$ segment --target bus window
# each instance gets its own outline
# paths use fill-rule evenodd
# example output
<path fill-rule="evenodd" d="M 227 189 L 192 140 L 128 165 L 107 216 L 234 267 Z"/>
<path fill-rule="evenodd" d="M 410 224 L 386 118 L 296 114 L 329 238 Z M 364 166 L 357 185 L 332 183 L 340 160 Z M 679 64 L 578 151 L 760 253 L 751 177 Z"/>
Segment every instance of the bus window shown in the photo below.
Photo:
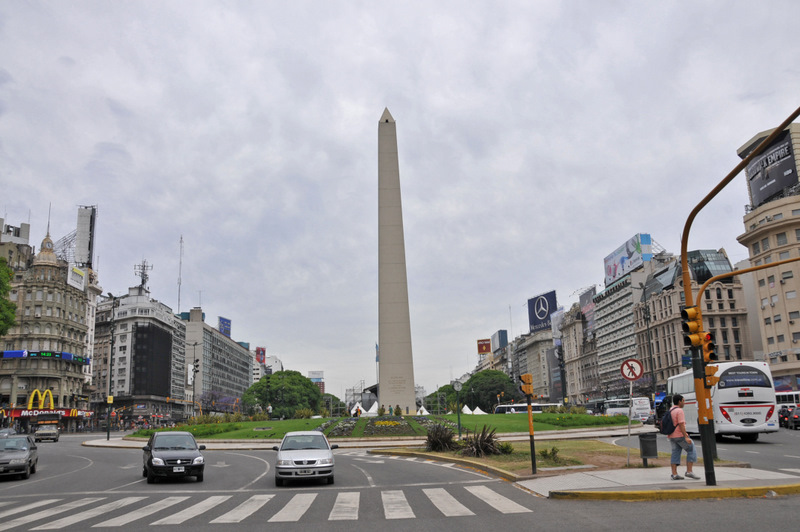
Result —
<path fill-rule="evenodd" d="M 741 367 L 733 367 L 726 370 L 720 375 L 720 380 L 718 384 L 718 388 L 741 387 L 764 387 L 771 388 L 772 385 L 768 376 L 756 367 L 739 366 Z"/>

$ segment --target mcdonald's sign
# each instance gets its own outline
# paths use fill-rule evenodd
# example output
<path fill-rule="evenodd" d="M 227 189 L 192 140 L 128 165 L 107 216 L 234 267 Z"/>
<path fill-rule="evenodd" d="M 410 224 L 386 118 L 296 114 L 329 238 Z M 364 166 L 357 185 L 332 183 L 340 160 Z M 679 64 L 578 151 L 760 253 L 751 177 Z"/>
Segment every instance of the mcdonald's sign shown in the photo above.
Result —
<path fill-rule="evenodd" d="M 39 397 L 38 409 L 44 409 L 48 395 L 50 400 L 50 409 L 55 409 L 52 391 L 48 389 L 43 393 L 38 389 L 34 389 L 29 399 L 28 404 L 28 410 L 34 409 L 34 402 L 37 396 Z"/>

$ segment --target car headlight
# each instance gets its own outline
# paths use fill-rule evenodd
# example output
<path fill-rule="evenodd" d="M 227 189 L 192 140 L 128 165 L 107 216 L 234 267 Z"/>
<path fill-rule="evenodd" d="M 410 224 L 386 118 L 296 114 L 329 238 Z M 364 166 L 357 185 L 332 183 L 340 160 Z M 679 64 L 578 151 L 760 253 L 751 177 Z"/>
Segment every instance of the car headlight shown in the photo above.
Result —
<path fill-rule="evenodd" d="M 163 459 L 162 459 L 154 457 L 152 459 L 152 465 L 161 466 L 165 465 Z"/>
<path fill-rule="evenodd" d="M 203 456 L 199 456 L 193 459 L 193 465 L 197 465 L 205 463 L 204 462 L 204 458 Z"/>
<path fill-rule="evenodd" d="M 320 465 L 329 465 L 333 464 L 333 458 L 326 458 L 324 459 L 320 459 L 319 462 Z"/>
<path fill-rule="evenodd" d="M 288 466 L 292 465 L 292 460 L 277 460 L 277 461 L 276 465 L 281 466 Z"/>
<path fill-rule="evenodd" d="M 10 460 L 10 465 L 22 465 L 26 464 L 27 460 L 23 458 L 18 458 L 20 459 L 14 459 Z"/>

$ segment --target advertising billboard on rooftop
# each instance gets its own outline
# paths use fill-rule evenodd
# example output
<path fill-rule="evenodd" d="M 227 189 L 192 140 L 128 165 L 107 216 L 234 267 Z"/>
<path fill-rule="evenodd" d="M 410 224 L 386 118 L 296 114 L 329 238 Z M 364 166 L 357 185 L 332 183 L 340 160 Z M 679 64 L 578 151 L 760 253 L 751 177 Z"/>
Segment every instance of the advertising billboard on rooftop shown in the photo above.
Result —
<path fill-rule="evenodd" d="M 621 277 L 641 266 L 644 262 L 652 260 L 652 242 L 649 234 L 636 234 L 611 254 L 604 259 L 605 279 L 605 285 L 608 286 Z"/>
<path fill-rule="evenodd" d="M 757 207 L 779 194 L 786 188 L 798 183 L 796 164 L 789 131 L 783 131 L 766 150 L 754 158 L 747 167 L 745 171 L 753 207 Z"/>

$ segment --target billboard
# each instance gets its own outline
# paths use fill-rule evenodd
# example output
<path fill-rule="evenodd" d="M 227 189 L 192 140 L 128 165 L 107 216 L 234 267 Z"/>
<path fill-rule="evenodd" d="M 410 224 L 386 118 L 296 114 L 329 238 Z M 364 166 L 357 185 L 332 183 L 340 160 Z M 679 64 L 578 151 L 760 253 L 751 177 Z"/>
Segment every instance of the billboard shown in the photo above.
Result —
<path fill-rule="evenodd" d="M 792 145 L 789 131 L 783 131 L 766 150 L 752 160 L 745 170 L 753 207 L 757 207 L 781 192 L 786 188 L 798 183 L 796 164 L 793 153 Z"/>
<path fill-rule="evenodd" d="M 557 310 L 556 293 L 554 289 L 553 291 L 537 296 L 528 300 L 528 307 L 530 331 L 532 333 L 551 328 L 551 314 Z"/>
<path fill-rule="evenodd" d="M 580 294 L 579 299 L 579 304 L 585 321 L 584 336 L 587 338 L 591 338 L 594 332 L 595 318 L 595 304 L 593 299 L 596 294 L 596 287 L 594 286 Z"/>
<path fill-rule="evenodd" d="M 613 283 L 613 282 L 639 267 L 645 262 L 650 261 L 652 257 L 652 246 L 650 234 L 636 234 L 611 254 L 604 259 L 605 279 L 605 283 L 606 287 Z"/>
<path fill-rule="evenodd" d="M 231 338 L 231 320 L 220 316 L 218 316 L 218 331 L 227 337 Z"/>
<path fill-rule="evenodd" d="M 483 339 L 481 340 L 477 340 L 478 353 L 479 355 L 486 354 L 491 354 L 491 339 Z"/>
<path fill-rule="evenodd" d="M 491 352 L 493 352 L 506 347 L 508 344 L 508 339 L 507 330 L 499 330 L 493 334 L 490 340 L 491 344 Z"/>
<path fill-rule="evenodd" d="M 262 364 L 262 366 L 265 362 L 266 356 L 266 349 L 263 347 L 256 347 L 256 356 L 255 356 L 257 363 Z"/>
<path fill-rule="evenodd" d="M 83 291 L 85 286 L 85 272 L 78 268 L 73 265 L 68 272 L 67 284 L 76 288 Z"/>
<path fill-rule="evenodd" d="M 96 207 L 92 206 L 81 206 L 78 211 L 77 226 L 74 257 L 77 264 L 92 267 L 93 259 L 95 231 Z"/>

